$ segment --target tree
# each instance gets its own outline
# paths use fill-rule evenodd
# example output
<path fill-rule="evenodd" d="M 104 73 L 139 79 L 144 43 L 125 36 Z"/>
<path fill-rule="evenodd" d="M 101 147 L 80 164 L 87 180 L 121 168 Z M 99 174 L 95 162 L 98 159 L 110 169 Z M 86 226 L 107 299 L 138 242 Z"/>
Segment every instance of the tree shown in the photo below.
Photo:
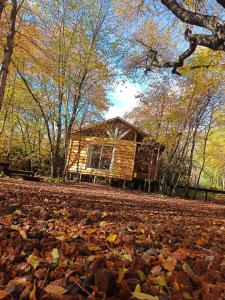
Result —
<path fill-rule="evenodd" d="M 154 43 L 147 43 L 137 33 L 138 38 L 135 38 L 136 43 L 142 51 L 142 55 L 140 55 L 140 51 L 137 52 L 136 67 L 138 64 L 144 67 L 146 72 L 152 71 L 156 68 L 172 68 L 172 73 L 180 75 L 181 74 L 178 68 L 182 67 L 187 59 L 195 53 L 199 46 L 207 48 L 214 51 L 220 51 L 225 52 L 225 22 L 224 20 L 225 4 L 224 0 L 203 1 L 197 0 L 186 1 L 186 0 L 179 1 L 175 0 L 143 0 L 131 1 L 117 0 L 123 4 L 124 11 L 133 17 L 135 11 L 144 14 L 143 21 L 157 24 L 158 31 L 157 34 L 159 39 L 161 38 L 161 44 L 165 43 L 165 41 L 162 37 L 161 31 L 169 30 L 171 34 L 171 41 L 175 38 L 177 43 L 176 47 L 178 51 L 174 51 L 173 57 L 167 58 L 165 52 L 162 54 L 157 47 L 155 47 Z M 149 37 L 149 39 L 155 39 L 155 36 L 152 31 L 152 27 L 149 27 L 146 33 Z M 178 19 L 180 26 L 178 35 L 174 35 L 173 29 L 177 26 L 175 23 Z M 191 67 L 195 69 L 201 67 L 209 68 L 210 64 L 204 65 L 199 64 Z M 162 13 L 168 21 L 166 24 L 160 16 Z M 181 33 L 181 29 L 184 32 L 182 40 Z M 176 17 L 175 21 L 171 16 Z"/>
<path fill-rule="evenodd" d="M 196 169 L 196 152 L 202 140 L 202 135 L 204 131 L 208 132 L 204 140 L 207 141 L 211 126 L 213 115 L 211 116 L 212 111 L 214 111 L 215 107 L 219 110 L 224 97 L 220 92 L 221 85 L 217 77 L 211 78 L 212 76 L 199 71 L 195 71 L 195 75 L 189 73 L 189 77 L 178 82 L 165 79 L 153 86 L 140 96 L 140 105 L 127 115 L 128 119 L 135 122 L 136 124 L 149 132 L 152 138 L 166 146 L 159 166 L 158 180 L 160 181 L 162 192 L 173 193 L 178 183 L 186 185 L 186 196 L 189 197 L 189 187 L 192 182 L 192 171 Z M 204 156 L 204 150 L 200 154 Z M 201 156 L 201 162 L 205 158 Z"/>
<path fill-rule="evenodd" d="M 65 170 L 69 141 L 74 127 L 85 117 L 85 121 L 96 119 L 107 107 L 107 101 L 105 95 L 106 86 L 115 73 L 110 66 L 115 55 L 117 44 L 117 37 L 112 38 L 117 25 L 113 21 L 110 2 L 94 1 L 85 4 L 82 0 L 75 3 L 69 0 L 57 1 L 39 1 L 38 7 L 31 7 L 32 14 L 29 18 L 25 30 L 20 29 L 20 45 L 25 43 L 26 47 L 22 48 L 19 55 L 15 55 L 14 66 L 38 108 L 45 123 L 51 156 L 52 175 L 56 177 Z"/>
<path fill-rule="evenodd" d="M 0 21 L 2 21 L 2 16 L 4 10 L 5 12 L 4 19 L 3 21 L 5 30 L 6 28 L 5 35 L 1 36 L 2 42 L 4 43 L 3 48 L 3 53 L 1 56 L 1 51 L 0 53 L 0 57 L 2 56 L 2 60 L 0 70 L 0 112 L 1 110 L 3 101 L 7 82 L 7 78 L 8 74 L 14 47 L 14 41 L 16 33 L 16 27 L 17 17 L 24 1 L 24 0 L 19 1 L 15 0 L 12 0 L 10 4 L 6 5 L 8 1 L 6 0 L 1 0 L 0 3 Z M 4 39 L 6 39 L 5 43 Z"/>

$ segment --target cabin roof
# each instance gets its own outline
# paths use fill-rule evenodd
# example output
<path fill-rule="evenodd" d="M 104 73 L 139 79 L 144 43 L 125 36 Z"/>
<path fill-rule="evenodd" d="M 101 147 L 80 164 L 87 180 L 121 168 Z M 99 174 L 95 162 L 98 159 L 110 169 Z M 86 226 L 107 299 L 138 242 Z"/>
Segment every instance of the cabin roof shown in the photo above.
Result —
<path fill-rule="evenodd" d="M 142 130 L 136 126 L 125 120 L 118 116 L 101 122 L 99 122 L 95 124 L 84 126 L 83 128 L 79 129 L 75 129 L 75 132 L 81 130 L 89 129 L 101 126 L 102 125 L 110 123 L 114 121 L 119 121 L 123 123 L 137 131 L 140 134 L 145 137 L 149 137 L 150 135 L 143 130 Z"/>

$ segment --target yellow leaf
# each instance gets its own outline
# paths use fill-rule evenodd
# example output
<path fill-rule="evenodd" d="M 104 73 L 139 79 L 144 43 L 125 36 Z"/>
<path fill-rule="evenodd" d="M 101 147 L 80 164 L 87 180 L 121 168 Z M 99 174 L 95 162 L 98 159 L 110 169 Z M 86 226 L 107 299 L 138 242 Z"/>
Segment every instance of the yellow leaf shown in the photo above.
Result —
<path fill-rule="evenodd" d="M 87 259 L 88 263 L 89 262 L 95 261 L 94 260 L 96 257 L 96 255 L 90 255 Z"/>
<path fill-rule="evenodd" d="M 134 298 L 140 300 L 159 300 L 158 296 L 152 296 L 144 293 L 138 292 L 133 292 L 132 294 L 132 298 Z"/>
<path fill-rule="evenodd" d="M 141 287 L 139 283 L 138 283 L 135 288 L 135 292 L 141 292 Z"/>
<path fill-rule="evenodd" d="M 117 281 L 118 284 L 122 284 L 120 283 L 122 282 L 124 278 L 126 273 L 127 273 L 128 269 L 126 268 L 122 268 L 121 270 L 120 268 L 119 275 Z"/>
<path fill-rule="evenodd" d="M 30 291 L 29 296 L 29 300 L 37 300 L 36 295 L 36 282 L 34 282 L 33 289 Z"/>
<path fill-rule="evenodd" d="M 22 211 L 18 209 L 19 210 L 15 210 L 14 213 L 14 214 L 21 215 L 22 215 Z"/>
<path fill-rule="evenodd" d="M 57 260 L 59 257 L 59 252 L 57 248 L 55 248 L 51 251 L 51 255 L 53 259 Z"/>
<path fill-rule="evenodd" d="M 183 296 L 183 298 L 187 300 L 192 299 L 193 299 L 189 292 L 184 292 L 182 296 Z"/>
<path fill-rule="evenodd" d="M 19 225 L 11 225 L 10 228 L 15 230 L 19 230 Z"/>
<path fill-rule="evenodd" d="M 98 251 L 102 250 L 102 248 L 98 246 L 93 245 L 89 245 L 91 246 L 88 246 L 88 249 L 91 251 Z"/>
<path fill-rule="evenodd" d="M 96 232 L 96 229 L 92 228 L 89 228 L 85 231 L 89 234 L 92 234 Z"/>
<path fill-rule="evenodd" d="M 101 221 L 99 224 L 100 227 L 105 227 L 108 223 L 105 221 Z"/>
<path fill-rule="evenodd" d="M 110 235 L 105 239 L 110 242 L 114 242 L 116 240 L 117 236 L 116 234 L 111 234 L 113 235 Z"/>
<path fill-rule="evenodd" d="M 25 231 L 23 230 L 19 230 L 20 235 L 24 238 L 22 239 L 27 239 L 27 236 Z"/>
<path fill-rule="evenodd" d="M 177 293 L 180 289 L 179 285 L 176 279 L 173 284 L 174 289 Z"/>
<path fill-rule="evenodd" d="M 39 259 L 38 257 L 34 255 L 30 255 L 27 259 L 27 263 L 31 265 L 32 266 L 34 270 L 39 266 Z"/>
<path fill-rule="evenodd" d="M 55 238 L 58 240 L 63 241 L 67 238 L 64 236 L 60 236 Z"/>
<path fill-rule="evenodd" d="M 62 287 L 56 285 L 50 284 L 48 285 L 44 288 L 44 290 L 45 292 L 53 294 L 62 295 L 66 293 L 68 291 Z"/>
<path fill-rule="evenodd" d="M 187 262 L 183 263 L 182 267 L 185 272 L 190 276 L 188 277 L 195 278 L 195 275 L 193 271 L 187 263 L 185 263 Z"/>
<path fill-rule="evenodd" d="M 157 285 L 161 287 L 167 286 L 167 283 L 165 277 L 161 275 L 158 276 L 153 278 L 151 278 L 151 280 L 152 282 Z"/>

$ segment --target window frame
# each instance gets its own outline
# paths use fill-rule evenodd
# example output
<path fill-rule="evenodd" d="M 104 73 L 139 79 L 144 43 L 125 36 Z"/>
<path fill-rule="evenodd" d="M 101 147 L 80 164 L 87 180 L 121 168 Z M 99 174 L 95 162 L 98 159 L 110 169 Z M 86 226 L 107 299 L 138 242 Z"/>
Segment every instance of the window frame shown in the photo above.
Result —
<path fill-rule="evenodd" d="M 113 166 L 115 153 L 115 146 L 110 144 L 101 144 L 91 143 L 93 144 L 89 144 L 88 150 L 88 154 L 86 166 L 86 169 L 95 170 L 107 171 L 111 171 Z M 112 149 L 112 153 L 111 158 L 110 165 L 108 169 L 100 168 L 101 164 L 102 154 L 104 147 L 111 147 Z M 100 146 L 101 148 L 99 161 L 98 166 L 98 168 L 92 168 L 91 166 L 93 151 L 94 146 Z"/>

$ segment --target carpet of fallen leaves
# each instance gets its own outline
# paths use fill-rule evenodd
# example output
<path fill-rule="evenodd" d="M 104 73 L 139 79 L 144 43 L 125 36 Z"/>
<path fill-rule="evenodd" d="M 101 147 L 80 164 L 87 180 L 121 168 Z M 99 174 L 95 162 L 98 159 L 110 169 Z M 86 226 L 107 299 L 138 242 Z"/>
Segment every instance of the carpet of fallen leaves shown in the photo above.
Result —
<path fill-rule="evenodd" d="M 75 300 L 88 299 L 114 299 L 179 300 L 185 299 L 220 300 L 225 299 L 225 206 L 217 204 L 194 201 L 132 191 L 128 191 L 86 183 L 78 184 L 55 184 L 31 182 L 16 180 L 0 179 L 0 299 L 36 300 L 41 299 Z"/>

